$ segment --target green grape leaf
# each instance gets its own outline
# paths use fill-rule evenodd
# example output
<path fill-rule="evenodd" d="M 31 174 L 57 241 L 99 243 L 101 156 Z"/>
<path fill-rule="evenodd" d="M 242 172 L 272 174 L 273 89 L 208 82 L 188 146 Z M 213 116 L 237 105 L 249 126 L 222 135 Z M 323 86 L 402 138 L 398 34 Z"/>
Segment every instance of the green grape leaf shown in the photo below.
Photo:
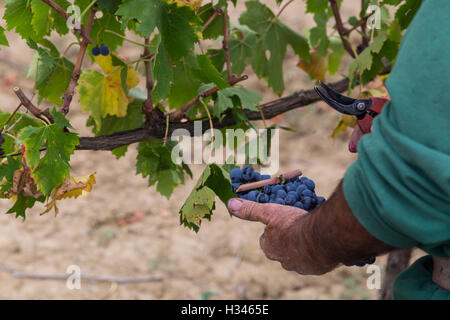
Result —
<path fill-rule="evenodd" d="M 26 114 L 22 114 L 16 113 L 6 126 L 6 128 L 12 136 L 17 136 L 21 129 L 28 126 L 42 127 L 43 125 L 41 121 L 36 121 L 35 118 L 30 116 Z M 18 151 L 15 139 L 9 135 L 2 135 L 5 140 L 1 147 L 5 152 L 7 154 L 14 153 Z M 0 110 L 0 128 L 3 128 L 6 122 L 10 116 L 10 113 L 6 113 Z M 9 129 L 14 123 L 16 123 L 13 129 Z M 20 119 L 18 123 L 17 121 Z"/>
<path fill-rule="evenodd" d="M 257 34 L 251 29 L 244 25 L 238 25 L 233 28 L 231 35 L 229 39 L 229 48 L 230 58 L 232 65 L 232 72 L 235 74 L 240 75 L 244 72 L 245 68 L 250 62 L 251 58 L 254 54 L 254 50 L 257 40 Z M 225 57 L 223 54 L 222 68 L 225 61 Z M 222 52 L 224 50 L 219 50 Z"/>
<path fill-rule="evenodd" d="M 346 52 L 341 40 L 337 37 L 331 37 L 330 40 L 330 44 L 331 54 L 329 54 L 328 59 L 328 71 L 330 75 L 331 75 L 335 74 L 338 70 L 340 65 L 341 65 L 342 59 Z"/>
<path fill-rule="evenodd" d="M 257 105 L 259 104 L 263 97 L 257 92 L 251 89 L 242 87 L 230 87 L 218 91 L 217 94 L 218 97 L 215 104 L 214 109 L 214 115 L 219 119 L 223 118 L 222 114 L 227 110 L 233 108 L 234 104 L 232 99 L 235 95 L 238 97 L 242 106 L 246 109 L 254 111 L 258 111 Z"/>
<path fill-rule="evenodd" d="M 7 212 L 7 214 L 16 213 L 16 218 L 21 217 L 25 220 L 26 215 L 25 214 L 26 209 L 32 208 L 34 205 L 36 201 L 43 202 L 45 201 L 45 197 L 43 196 L 38 199 L 37 199 L 19 194 L 12 208 L 10 208 Z"/>
<path fill-rule="evenodd" d="M 3 18 L 6 22 L 6 26 L 8 31 L 13 29 L 24 39 L 33 39 L 37 40 L 38 38 L 35 31 L 33 27 L 30 27 L 30 23 L 33 19 L 33 14 L 31 10 L 31 4 L 29 0 L 5 0 L 6 5 L 4 13 Z"/>
<path fill-rule="evenodd" d="M 66 20 L 58 14 L 58 12 L 40 0 L 31 0 L 31 6 L 33 17 L 31 23 L 38 38 L 42 38 L 49 35 L 53 28 L 59 35 L 64 35 L 68 33 L 69 29 L 68 29 Z M 65 9 L 71 4 L 66 0 L 55 0 L 56 4 Z"/>
<path fill-rule="evenodd" d="M 165 4 L 163 7 L 163 13 L 158 25 L 162 40 L 169 55 L 172 60 L 177 60 L 181 58 L 194 48 L 194 44 L 197 40 L 196 30 L 194 27 L 195 24 L 199 24 L 201 21 L 190 6 L 179 6 L 175 3 L 171 4 Z"/>
<path fill-rule="evenodd" d="M 327 0 L 307 0 L 307 4 L 306 13 L 312 13 L 314 14 L 323 12 L 327 9 L 329 1 Z"/>
<path fill-rule="evenodd" d="M 156 26 L 159 21 L 161 13 L 161 7 L 164 3 L 160 0 L 153 1 L 141 0 L 128 0 L 120 5 L 118 10 L 116 11 L 116 15 L 119 15 L 129 19 L 136 19 L 140 21 L 136 29 L 139 32 L 145 37 L 149 37 L 154 30 Z"/>
<path fill-rule="evenodd" d="M 88 52 L 92 55 L 91 50 L 93 46 L 103 44 L 108 46 L 111 52 L 115 51 L 117 47 L 121 46 L 124 39 L 107 31 L 111 31 L 122 36 L 126 35 L 125 34 L 121 27 L 121 23 L 117 19 L 115 16 L 107 11 L 108 12 L 104 12 L 102 17 L 94 20 L 92 27 L 91 34 L 92 39 L 97 43 L 94 45 L 88 45 Z"/>
<path fill-rule="evenodd" d="M 220 119 L 220 120 L 223 119 L 224 115 L 222 115 L 226 110 L 234 108 L 233 101 L 221 91 L 217 91 L 217 99 L 215 102 L 213 112 L 214 116 Z"/>
<path fill-rule="evenodd" d="M 317 51 L 320 56 L 326 56 L 328 53 L 329 39 L 327 33 L 327 29 L 326 25 L 329 17 L 326 13 L 319 13 L 314 15 L 314 21 L 316 22 L 316 26 L 310 29 L 310 42 L 312 47 L 317 47 Z"/>
<path fill-rule="evenodd" d="M 386 5 L 391 5 L 395 6 L 401 3 L 404 0 L 383 0 L 381 4 L 381 6 Z"/>
<path fill-rule="evenodd" d="M 267 80 L 268 85 L 279 95 L 284 91 L 283 66 L 284 56 L 285 58 L 287 44 L 294 44 L 296 53 L 301 53 L 304 59 L 309 59 L 309 50 L 305 50 L 308 46 L 306 40 L 299 34 L 290 29 L 276 18 L 272 11 L 267 7 L 258 1 L 248 1 L 245 3 L 247 10 L 239 17 L 239 22 L 246 25 L 258 34 L 257 44 L 253 49 L 253 54 L 251 62 L 252 68 L 258 76 Z M 270 52 L 270 57 L 266 59 L 266 51 Z M 300 47 L 299 43 L 304 43 Z"/>
<path fill-rule="evenodd" d="M 7 157 L 7 161 L 0 164 L 0 181 L 2 181 L 0 188 L 0 198 L 8 198 L 10 194 L 13 184 L 13 180 L 14 172 L 19 169 L 22 165 L 21 161 L 19 157 L 16 158 L 12 157 Z"/>
<path fill-rule="evenodd" d="M 194 68 L 198 68 L 197 60 L 193 54 L 189 54 L 174 66 L 176 67 L 173 70 L 173 81 L 171 85 L 170 90 L 168 97 L 168 102 L 169 106 L 173 109 L 178 109 L 193 98 L 198 95 L 198 90 L 201 84 L 201 82 L 194 78 L 192 71 Z"/>
<path fill-rule="evenodd" d="M 136 173 L 148 178 L 149 180 L 148 185 L 151 186 L 157 183 L 156 190 L 165 197 L 169 198 L 177 186 L 184 183 L 184 172 L 189 172 L 186 165 L 178 165 L 172 162 L 171 155 L 174 144 L 171 142 L 164 145 L 161 140 L 147 140 L 149 141 L 140 142 L 138 146 L 138 152 L 136 166 Z"/>
<path fill-rule="evenodd" d="M 9 43 L 5 35 L 5 30 L 4 28 L 0 26 L 0 45 L 3 46 L 9 46 Z"/>
<path fill-rule="evenodd" d="M 229 85 L 222 75 L 215 67 L 212 63 L 210 59 L 209 59 L 204 55 L 197 55 L 198 68 L 194 68 L 192 71 L 193 76 L 200 80 L 201 82 L 206 83 L 214 83 L 219 89 L 223 89 L 229 87 Z"/>
<path fill-rule="evenodd" d="M 63 100 L 62 97 L 66 91 L 70 81 L 74 67 L 73 63 L 64 57 L 54 56 L 50 50 L 38 47 L 36 43 L 29 40 L 28 45 L 37 52 L 30 65 L 27 76 L 32 77 L 35 81 L 35 87 L 39 93 L 39 101 L 46 99 L 52 103 L 57 105 L 61 105 Z"/>
<path fill-rule="evenodd" d="M 400 26 L 402 30 L 406 29 L 409 25 L 422 4 L 422 0 L 406 0 L 404 4 L 399 7 L 395 14 L 395 18 L 399 23 Z"/>
<path fill-rule="evenodd" d="M 116 12 L 118 8 L 122 1 L 120 0 L 97 0 L 97 4 L 100 10 L 106 10 L 110 13 L 112 14 Z"/>
<path fill-rule="evenodd" d="M 214 164 L 212 164 L 207 166 L 198 180 L 196 185 L 181 208 L 179 213 L 180 215 L 180 221 L 187 227 L 198 233 L 202 219 L 206 219 L 210 220 L 212 212 L 215 208 L 215 196 L 217 195 L 224 204 L 227 204 L 228 200 L 236 196 L 231 191 L 231 183 L 229 179 L 229 173 L 224 169 Z"/>
<path fill-rule="evenodd" d="M 399 43 L 394 41 L 386 40 L 383 45 L 382 49 L 378 53 L 374 53 L 372 57 L 373 61 L 370 69 L 364 71 L 362 75 L 362 80 L 364 84 L 365 84 L 371 81 L 382 71 L 384 67 L 383 58 L 385 58 L 389 61 L 394 61 L 397 55 L 399 48 Z"/>
<path fill-rule="evenodd" d="M 166 98 L 170 91 L 170 86 L 173 79 L 173 72 L 172 67 L 169 61 L 167 52 L 162 42 L 160 42 L 158 46 L 152 70 L 153 72 L 153 78 L 156 82 L 156 83 L 152 92 L 154 104 Z"/>
<path fill-rule="evenodd" d="M 150 36 L 157 26 L 161 36 L 161 40 L 164 44 L 170 58 L 175 61 L 181 58 L 194 48 L 194 44 L 198 39 L 195 26 L 199 24 L 201 20 L 195 13 L 190 6 L 179 6 L 175 3 L 170 3 L 160 0 L 149 1 L 145 0 L 131 0 L 122 4 L 116 13 L 130 19 L 138 19 L 140 22 L 136 30 L 146 37 Z"/>
<path fill-rule="evenodd" d="M 53 124 L 39 128 L 30 126 L 23 128 L 19 134 L 18 143 L 24 145 L 26 149 L 25 156 L 28 165 L 31 169 L 33 178 L 37 185 L 39 190 L 47 197 L 53 189 L 59 186 L 63 183 L 64 179 L 70 176 L 69 171 L 70 167 L 69 162 L 70 158 L 79 142 L 78 135 L 74 133 L 64 132 L 65 127 L 71 127 L 67 119 L 59 112 L 54 108 L 51 112 L 55 120 Z M 41 152 L 45 147 L 45 150 Z"/>
<path fill-rule="evenodd" d="M 373 55 L 380 52 L 387 38 L 387 33 L 380 33 L 368 47 L 359 55 L 354 59 L 349 68 L 349 78 L 350 84 L 353 82 L 354 74 L 357 70 L 361 75 L 365 70 L 369 70 L 372 66 L 373 60 Z"/>

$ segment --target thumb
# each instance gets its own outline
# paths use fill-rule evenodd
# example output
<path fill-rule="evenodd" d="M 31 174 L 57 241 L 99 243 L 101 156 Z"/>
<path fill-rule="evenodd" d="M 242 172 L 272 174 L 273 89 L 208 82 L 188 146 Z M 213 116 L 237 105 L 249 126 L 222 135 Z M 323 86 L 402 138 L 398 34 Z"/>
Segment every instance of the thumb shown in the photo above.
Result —
<path fill-rule="evenodd" d="M 269 222 L 271 217 L 275 214 L 276 210 L 269 210 L 274 209 L 272 204 L 263 204 L 259 203 L 238 198 L 233 198 L 228 201 L 228 209 L 231 214 L 241 219 L 251 221 L 258 221 L 263 223 L 267 225 Z"/>

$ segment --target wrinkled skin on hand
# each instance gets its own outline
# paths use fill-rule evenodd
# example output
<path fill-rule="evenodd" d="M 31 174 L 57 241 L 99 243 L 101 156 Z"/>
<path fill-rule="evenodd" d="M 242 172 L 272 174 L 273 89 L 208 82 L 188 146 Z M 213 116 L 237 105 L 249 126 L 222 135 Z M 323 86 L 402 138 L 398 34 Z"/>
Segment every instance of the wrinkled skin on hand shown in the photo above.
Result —
<path fill-rule="evenodd" d="M 231 199 L 228 205 L 230 212 L 235 216 L 245 220 L 263 222 L 266 226 L 264 232 L 260 238 L 260 246 L 268 259 L 279 261 L 284 269 L 291 271 L 295 271 L 300 274 L 319 275 L 327 272 L 333 268 L 336 264 L 329 265 L 325 264 L 317 263 L 305 248 L 310 247 L 301 245 L 309 242 L 308 239 L 304 239 L 302 235 L 304 235 L 303 229 L 307 224 L 305 219 L 310 213 L 295 207 L 287 206 L 276 204 L 261 204 L 254 202 L 241 199 Z"/>

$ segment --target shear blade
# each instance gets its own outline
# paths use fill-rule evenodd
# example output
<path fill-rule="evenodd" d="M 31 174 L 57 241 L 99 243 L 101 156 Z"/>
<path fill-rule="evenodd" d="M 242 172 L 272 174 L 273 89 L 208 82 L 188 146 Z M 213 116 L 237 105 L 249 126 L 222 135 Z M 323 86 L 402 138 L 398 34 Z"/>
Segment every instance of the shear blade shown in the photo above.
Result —
<path fill-rule="evenodd" d="M 318 95 L 330 106 L 339 112 L 344 114 L 355 115 L 354 111 L 353 110 L 352 105 L 345 105 L 334 100 L 325 95 L 316 85 L 314 88 Z"/>
<path fill-rule="evenodd" d="M 317 94 L 330 106 L 339 112 L 345 114 L 353 115 L 357 116 L 360 121 L 366 114 L 372 103 L 371 99 L 355 99 L 344 96 L 335 91 L 326 85 L 322 81 L 318 81 L 324 90 L 323 92 L 320 87 L 315 86 L 314 88 Z M 361 110 L 361 103 L 363 104 L 363 108 Z"/>
<path fill-rule="evenodd" d="M 320 84 L 322 88 L 324 88 L 327 93 L 331 98 L 337 102 L 341 103 L 345 105 L 350 105 L 356 102 L 358 100 L 348 97 L 344 96 L 335 91 L 328 86 L 320 80 L 319 79 L 319 84 Z"/>

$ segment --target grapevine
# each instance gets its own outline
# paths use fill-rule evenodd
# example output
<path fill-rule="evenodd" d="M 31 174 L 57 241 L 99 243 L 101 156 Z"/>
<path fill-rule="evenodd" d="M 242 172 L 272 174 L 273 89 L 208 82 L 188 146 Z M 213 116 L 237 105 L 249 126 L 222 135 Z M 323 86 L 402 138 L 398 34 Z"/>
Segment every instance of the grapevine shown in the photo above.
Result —
<path fill-rule="evenodd" d="M 420 5 L 420 1 L 388 0 L 379 1 L 363 0 L 359 9 L 346 21 L 340 14 L 341 0 L 298 0 L 306 5 L 305 13 L 314 16 L 315 26 L 302 32 L 283 21 L 283 14 L 294 2 L 276 0 L 272 7 L 254 0 L 244 1 L 245 7 L 236 19 L 230 19 L 230 11 L 235 9 L 237 1 L 125 0 L 70 1 L 62 0 L 6 0 L 3 15 L 4 25 L 0 25 L 0 46 L 9 46 L 8 34 L 14 32 L 24 39 L 34 55 L 27 73 L 35 82 L 31 93 L 19 83 L 11 92 L 17 96 L 19 106 L 12 112 L 0 111 L 0 125 L 3 129 L 0 138 L 0 162 L 1 195 L 13 204 L 8 212 L 22 218 L 38 203 L 44 203 L 44 211 L 57 210 L 56 202 L 68 197 L 77 197 L 86 192 L 95 192 L 95 173 L 88 173 L 81 177 L 73 177 L 70 168 L 71 156 L 78 150 L 109 150 L 118 158 L 125 156 L 130 145 L 137 144 L 136 172 L 149 181 L 148 185 L 167 198 L 192 175 L 188 162 L 174 163 L 170 156 L 178 144 L 168 139 L 176 129 L 184 129 L 193 134 L 202 134 L 209 129 L 257 128 L 259 119 L 265 121 L 285 112 L 312 104 L 320 99 L 312 89 L 313 82 L 334 76 L 338 80 L 328 84 L 338 92 L 355 89 L 355 95 L 372 95 L 363 87 L 372 80 L 390 71 L 395 60 L 403 34 Z M 217 198 L 226 203 L 234 194 L 237 182 L 229 176 L 235 166 L 216 164 L 208 164 L 180 210 L 180 220 L 186 226 L 198 232 L 202 219 L 211 219 Z M 312 179 L 300 178 L 284 194 L 273 185 L 260 194 L 250 193 L 241 196 L 260 202 L 276 202 L 311 210 L 325 199 L 315 195 Z M 283 96 L 285 89 L 284 60 L 289 53 L 299 60 L 298 67 L 307 73 L 312 80 L 311 87 Z M 72 101 L 78 101 L 82 112 L 89 117 L 86 123 L 93 135 L 83 138 L 70 124 L 70 109 L 76 105 Z M 253 74 L 257 77 L 280 98 L 264 103 L 260 93 L 245 87 L 246 80 Z M 370 4 L 379 4 L 381 8 L 380 28 L 369 30 L 367 24 L 374 15 L 366 12 Z M 140 53 L 128 60 L 120 56 L 121 48 L 126 46 L 137 48 Z M 343 130 L 352 123 L 343 119 L 337 124 L 336 133 Z M 346 71 L 341 63 L 345 56 L 352 61 Z M 71 6 L 78 7 L 81 16 L 72 16 Z M 68 59 L 69 50 L 77 50 L 76 59 Z M 201 121 L 201 132 L 195 132 L 195 121 Z M 53 42 L 56 36 L 65 41 Z"/>

